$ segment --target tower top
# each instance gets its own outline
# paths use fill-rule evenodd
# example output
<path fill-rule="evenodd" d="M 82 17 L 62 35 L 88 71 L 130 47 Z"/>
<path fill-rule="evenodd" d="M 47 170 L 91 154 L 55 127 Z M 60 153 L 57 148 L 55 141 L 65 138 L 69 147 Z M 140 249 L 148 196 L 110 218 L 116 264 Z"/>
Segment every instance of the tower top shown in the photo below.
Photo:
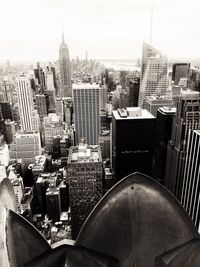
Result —
<path fill-rule="evenodd" d="M 64 37 L 63 24 L 62 26 L 62 43 L 64 43 L 65 42 Z"/>

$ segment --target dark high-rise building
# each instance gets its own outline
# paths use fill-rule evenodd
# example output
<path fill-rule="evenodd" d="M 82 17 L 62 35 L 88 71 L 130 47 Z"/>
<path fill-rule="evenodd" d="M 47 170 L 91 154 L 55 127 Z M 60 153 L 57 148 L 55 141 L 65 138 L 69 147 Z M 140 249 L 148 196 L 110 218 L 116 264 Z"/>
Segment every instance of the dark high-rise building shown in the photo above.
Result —
<path fill-rule="evenodd" d="M 38 68 L 34 69 L 34 73 L 37 80 L 37 84 L 39 85 L 39 91 L 40 93 L 44 93 L 46 85 L 45 82 L 45 74 L 43 70 L 40 66 L 39 62 L 37 63 L 37 67 Z"/>
<path fill-rule="evenodd" d="M 119 96 L 119 108 L 124 108 L 129 107 L 130 99 L 130 92 L 129 88 L 125 88 L 124 90 L 123 88 Z"/>
<path fill-rule="evenodd" d="M 140 86 L 140 78 L 135 78 L 134 81 L 131 81 L 129 86 L 130 90 L 130 101 L 129 106 L 134 107 L 138 107 L 139 90 Z"/>
<path fill-rule="evenodd" d="M 67 182 L 69 186 L 70 205 L 71 209 L 72 223 L 72 230 L 73 238 L 75 239 L 79 232 L 81 227 L 89 214 L 94 207 L 98 202 L 102 196 L 102 188 L 103 184 L 102 177 L 102 161 L 101 154 L 99 146 L 89 146 L 82 142 L 79 146 L 70 148 L 69 153 L 67 168 Z"/>
<path fill-rule="evenodd" d="M 189 131 L 188 142 L 188 146 L 186 154 L 185 166 L 183 180 L 183 185 L 181 195 L 181 202 L 183 206 L 191 217 L 197 228 L 200 229 L 200 207 L 199 203 L 200 187 L 200 136 L 200 130 L 191 130 Z"/>
<path fill-rule="evenodd" d="M 185 78 L 189 79 L 189 76 L 190 64 L 186 63 L 175 63 L 174 65 L 173 63 L 172 72 L 172 81 L 174 81 L 174 84 L 177 85 L 179 84 L 180 78 Z"/>
<path fill-rule="evenodd" d="M 40 118 L 42 118 L 46 116 L 47 116 L 47 95 L 43 94 L 38 94 L 34 97 L 36 97 L 36 102 L 38 113 Z"/>
<path fill-rule="evenodd" d="M 46 191 L 48 187 L 47 183 L 45 181 L 42 177 L 38 177 L 36 183 L 35 181 L 34 190 L 34 197 L 35 203 L 34 208 L 36 213 L 39 213 L 43 215 L 46 214 Z"/>
<path fill-rule="evenodd" d="M 61 210 L 60 189 L 55 186 L 55 182 L 51 182 L 53 183 L 50 183 L 49 187 L 46 192 L 46 199 L 47 209 L 47 213 L 49 217 L 49 219 L 51 219 L 55 222 L 59 221 L 60 220 Z"/>
<path fill-rule="evenodd" d="M 200 101 L 199 92 L 193 91 L 183 91 L 177 103 L 177 111 L 175 117 L 174 115 L 172 130 L 172 136 L 168 146 L 165 179 L 165 186 L 180 200 L 182 189 L 183 178 L 185 165 L 185 160 L 186 152 L 188 147 L 187 143 L 189 130 L 194 130 L 200 128 Z"/>
<path fill-rule="evenodd" d="M 54 87 L 56 90 L 56 96 L 57 94 L 57 88 L 58 90 L 57 80 L 55 67 L 51 66 L 50 68 L 52 73 L 53 73 L 53 79 Z"/>
<path fill-rule="evenodd" d="M 15 122 L 10 120 L 5 120 L 5 139 L 7 143 L 7 144 L 11 144 L 14 140 L 15 132 L 16 134 L 15 126 Z"/>
<path fill-rule="evenodd" d="M 12 121 L 13 120 L 13 116 L 12 111 L 11 103 L 7 101 L 1 101 L 0 104 L 1 109 L 4 120 L 7 120 L 8 119 Z"/>
<path fill-rule="evenodd" d="M 1 108 L 0 106 L 0 135 L 3 135 L 5 138 L 5 120 L 4 120 Z"/>
<path fill-rule="evenodd" d="M 67 184 L 66 184 L 62 181 L 60 185 L 59 186 L 60 193 L 61 205 L 61 211 L 68 211 L 69 205 L 69 188 Z"/>
<path fill-rule="evenodd" d="M 172 128 L 173 117 L 176 111 L 176 109 L 171 107 L 162 107 L 158 109 L 157 114 L 156 124 L 155 139 L 154 161 L 153 168 L 153 177 L 159 182 L 163 184 L 164 184 L 165 173 L 166 163 L 167 151 L 167 147 L 168 143 L 171 138 L 171 134 Z"/>
<path fill-rule="evenodd" d="M 55 107 L 56 109 L 55 102 L 55 91 L 53 90 L 46 90 L 47 100 L 47 107 L 48 113 L 55 113 Z"/>
<path fill-rule="evenodd" d="M 61 158 L 61 154 L 60 145 L 61 136 L 57 135 L 59 136 L 54 136 L 52 142 L 53 140 L 52 151 L 52 159 L 55 160 Z"/>
<path fill-rule="evenodd" d="M 121 179 L 129 174 L 134 172 L 139 171 L 146 174 L 151 175 L 152 171 L 153 156 L 154 144 L 155 117 L 146 110 L 138 108 L 128 108 L 126 109 L 120 109 L 113 111 L 112 124 L 112 165 L 115 177 L 117 181 Z"/>
<path fill-rule="evenodd" d="M 59 49 L 59 60 L 60 72 L 61 84 L 60 93 L 60 97 L 70 97 L 72 96 L 71 81 L 71 69 L 70 58 L 68 48 L 66 42 L 65 44 L 64 35 L 62 32 L 62 42 Z"/>

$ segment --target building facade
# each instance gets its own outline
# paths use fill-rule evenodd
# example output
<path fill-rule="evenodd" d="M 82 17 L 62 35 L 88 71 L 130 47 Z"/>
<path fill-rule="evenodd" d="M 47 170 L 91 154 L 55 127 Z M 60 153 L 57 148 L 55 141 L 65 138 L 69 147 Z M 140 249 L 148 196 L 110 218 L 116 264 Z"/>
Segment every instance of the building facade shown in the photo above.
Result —
<path fill-rule="evenodd" d="M 138 108 L 128 108 L 124 110 L 119 109 L 113 112 L 112 123 L 112 166 L 114 173 L 116 182 L 128 175 L 134 172 L 138 171 L 146 174 L 151 176 L 152 170 L 154 143 L 155 117 L 146 110 Z"/>
<path fill-rule="evenodd" d="M 191 217 L 197 228 L 200 230 L 200 200 L 199 196 L 200 192 L 200 163 L 199 165 L 200 159 L 200 130 L 191 130 L 189 131 L 188 142 L 188 148 L 186 154 L 185 167 L 184 171 L 183 184 L 181 194 L 181 203 L 185 209 Z"/>
<path fill-rule="evenodd" d="M 182 190 L 184 170 L 185 166 L 185 159 L 186 153 L 188 146 L 187 141 L 188 143 L 188 138 L 189 130 L 194 130 L 200 128 L 200 101 L 199 92 L 193 91 L 183 91 L 177 103 L 177 111 L 175 117 L 174 115 L 172 130 L 172 136 L 170 141 L 168 145 L 166 166 L 165 181 L 165 186 L 180 200 Z"/>
<path fill-rule="evenodd" d="M 155 143 L 153 171 L 153 178 L 157 180 L 159 182 L 164 185 L 165 175 L 166 166 L 167 150 L 168 143 L 171 138 L 172 127 L 173 117 L 175 115 L 176 109 L 177 108 L 167 107 L 163 107 L 159 108 L 157 112 L 156 126 L 155 135 Z"/>
<path fill-rule="evenodd" d="M 86 138 L 86 142 L 90 145 L 97 145 L 99 141 L 100 129 L 100 88 L 98 84 L 81 84 L 77 85 L 73 85 L 73 98 L 74 116 L 75 126 L 76 142 L 78 143 L 82 137 Z"/>
<path fill-rule="evenodd" d="M 21 126 L 21 130 L 24 131 L 31 131 L 35 130 L 35 128 L 33 120 L 33 113 L 34 109 L 33 104 L 33 97 L 30 85 L 30 81 L 29 81 L 27 76 L 23 74 L 17 78 L 17 91 L 18 95 L 19 111 Z"/>
<path fill-rule="evenodd" d="M 142 58 L 142 66 L 141 77 L 138 106 L 142 108 L 146 108 L 145 103 L 146 105 L 146 98 L 147 96 L 156 95 L 164 95 L 166 92 L 168 83 L 167 78 L 167 70 L 168 62 L 166 57 L 163 57 L 159 51 L 149 45 L 144 43 L 143 45 Z"/>
<path fill-rule="evenodd" d="M 99 146 L 88 146 L 83 142 L 78 146 L 70 148 L 68 160 L 67 171 L 67 182 L 69 186 L 69 192 L 70 202 L 72 221 L 72 228 L 73 238 L 75 239 L 79 233 L 80 229 L 87 217 L 90 213 L 94 207 L 102 197 L 102 187 L 103 183 L 102 178 L 102 161 L 101 154 Z"/>
<path fill-rule="evenodd" d="M 60 74 L 61 84 L 60 93 L 60 97 L 70 97 L 72 96 L 71 83 L 71 66 L 69 52 L 67 45 L 65 42 L 64 38 L 64 34 L 62 32 L 62 42 L 59 48 L 59 60 Z"/>
<path fill-rule="evenodd" d="M 180 81 L 181 78 L 185 78 L 189 79 L 189 76 L 190 64 L 186 63 L 175 63 L 174 65 L 173 63 L 172 72 L 172 80 L 176 86 L 177 85 L 178 85 Z"/>
<path fill-rule="evenodd" d="M 14 141 L 11 145 L 10 143 L 10 151 L 9 149 L 10 159 L 13 160 L 18 159 L 22 159 L 23 164 L 24 168 L 34 161 L 35 157 L 41 154 L 41 145 L 40 134 L 31 132 L 30 133 L 26 132 L 28 133 L 23 133 L 21 134 L 17 133 L 15 137 Z"/>

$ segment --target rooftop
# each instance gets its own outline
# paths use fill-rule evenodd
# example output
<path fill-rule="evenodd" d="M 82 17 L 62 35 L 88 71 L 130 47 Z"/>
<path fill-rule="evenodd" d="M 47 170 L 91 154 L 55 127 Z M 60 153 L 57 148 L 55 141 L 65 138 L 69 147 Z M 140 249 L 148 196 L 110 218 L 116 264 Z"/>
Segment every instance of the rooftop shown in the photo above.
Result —
<path fill-rule="evenodd" d="M 164 106 L 158 109 L 162 114 L 170 115 L 168 114 L 175 114 L 176 112 L 176 108 L 174 107 L 168 106 Z"/>
<path fill-rule="evenodd" d="M 72 163 L 95 162 L 100 162 L 101 160 L 100 146 L 99 145 L 91 146 L 84 144 L 79 144 L 79 146 L 73 147 L 70 148 L 69 152 L 68 163 Z"/>
<path fill-rule="evenodd" d="M 41 167 L 44 166 L 44 165 L 46 161 L 46 157 L 44 155 L 40 155 L 35 157 L 35 161 L 33 167 L 35 168 L 36 166 L 40 167 L 39 166 Z"/>
<path fill-rule="evenodd" d="M 100 89 L 100 88 L 99 84 L 93 83 L 82 83 L 78 84 L 74 84 L 72 85 L 72 89 Z"/>
<path fill-rule="evenodd" d="M 163 96 L 148 96 L 147 98 L 147 102 L 153 104 L 153 103 L 164 102 L 168 102 L 172 103 L 173 100 L 169 98 L 165 95 L 161 95 Z"/>
<path fill-rule="evenodd" d="M 145 109 L 141 109 L 138 107 L 129 107 L 125 110 L 124 108 L 122 112 L 118 109 L 113 111 L 113 116 L 114 116 L 116 120 L 124 120 L 147 119 L 151 119 L 155 118 L 152 114 Z"/>
<path fill-rule="evenodd" d="M 188 98 L 187 97 L 189 98 L 190 97 L 196 98 L 199 98 L 200 94 L 200 92 L 196 91 L 193 91 L 189 89 L 185 90 L 181 90 L 180 95 L 180 96 Z"/>

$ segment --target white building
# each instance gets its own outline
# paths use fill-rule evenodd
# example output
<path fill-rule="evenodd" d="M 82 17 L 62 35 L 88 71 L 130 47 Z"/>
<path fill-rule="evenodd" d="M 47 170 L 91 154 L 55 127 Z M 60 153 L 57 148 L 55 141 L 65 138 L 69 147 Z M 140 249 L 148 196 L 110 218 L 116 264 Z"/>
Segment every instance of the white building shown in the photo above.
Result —
<path fill-rule="evenodd" d="M 200 233 L 200 130 L 190 130 L 189 132 L 188 143 L 188 147 L 186 156 L 184 173 L 183 178 L 183 184 L 181 198 L 181 203 L 188 213 L 192 219 L 199 231 Z"/>
<path fill-rule="evenodd" d="M 76 142 L 79 143 L 81 137 L 86 137 L 86 142 L 90 145 L 97 145 L 99 141 L 100 129 L 100 86 L 97 84 L 91 84 L 73 84 L 73 88 L 72 92 L 73 98 L 74 116 L 75 128 L 76 138 Z"/>
<path fill-rule="evenodd" d="M 144 43 L 143 45 L 142 60 L 142 67 L 141 78 L 139 96 L 139 106 L 142 108 L 146 108 L 145 103 L 146 105 L 146 99 L 148 96 L 157 95 L 165 95 L 167 90 L 168 83 L 167 76 L 167 70 L 168 62 L 166 57 L 161 56 L 161 53 L 157 50 L 149 45 Z"/>

